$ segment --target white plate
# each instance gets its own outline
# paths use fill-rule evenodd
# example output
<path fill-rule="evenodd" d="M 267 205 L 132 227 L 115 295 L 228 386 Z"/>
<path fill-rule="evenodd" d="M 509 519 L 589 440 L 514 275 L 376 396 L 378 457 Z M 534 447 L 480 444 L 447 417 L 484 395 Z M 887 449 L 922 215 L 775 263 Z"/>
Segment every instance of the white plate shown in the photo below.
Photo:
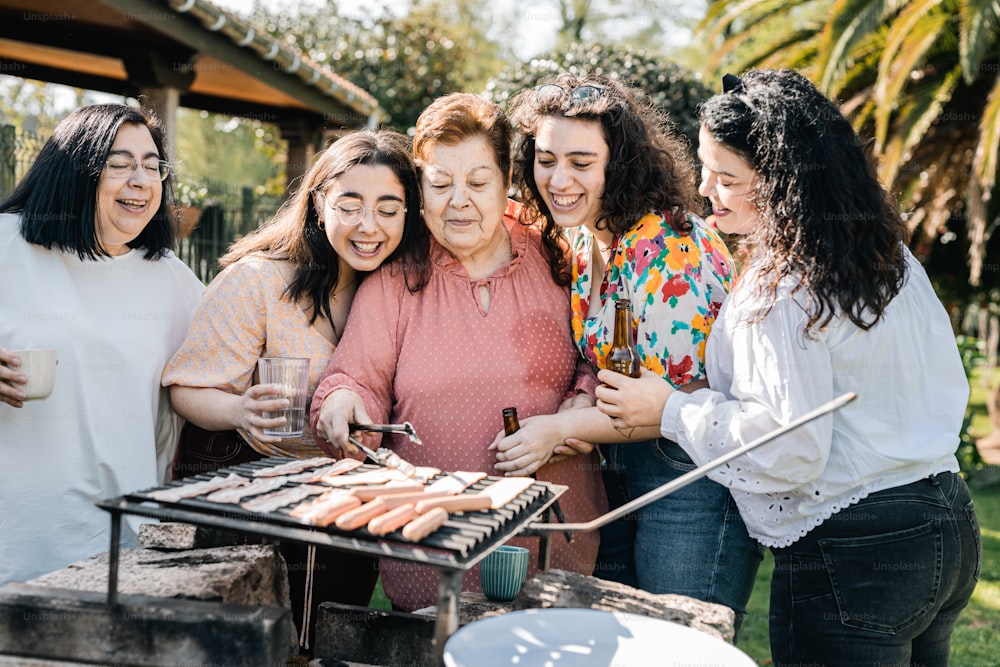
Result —
<path fill-rule="evenodd" d="M 756 667 L 756 663 L 739 649 L 716 637 L 676 623 L 639 615 L 583 609 L 548 609 L 515 611 L 473 622 L 454 633 L 444 646 L 445 667 L 494 667 L 505 666 L 528 667 L 599 667 L 604 666 L 627 667 L 711 665 L 719 667 Z"/>

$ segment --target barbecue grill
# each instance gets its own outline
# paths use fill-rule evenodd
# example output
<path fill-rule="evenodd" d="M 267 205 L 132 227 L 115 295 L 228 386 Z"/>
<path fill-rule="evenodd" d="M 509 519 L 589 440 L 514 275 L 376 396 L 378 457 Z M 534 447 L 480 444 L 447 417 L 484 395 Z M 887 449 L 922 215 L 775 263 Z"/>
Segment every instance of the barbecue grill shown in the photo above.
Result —
<path fill-rule="evenodd" d="M 287 508 L 265 513 L 247 511 L 238 505 L 217 503 L 198 498 L 164 501 L 149 495 L 157 491 L 230 473 L 251 477 L 256 469 L 288 463 L 294 459 L 271 458 L 218 470 L 213 473 L 179 480 L 167 485 L 99 502 L 98 506 L 111 513 L 111 546 L 109 556 L 108 605 L 117 604 L 117 576 L 121 516 L 128 514 L 235 530 L 291 541 L 298 541 L 350 552 L 410 561 L 436 567 L 440 570 L 438 609 L 434 638 L 435 657 L 438 664 L 443 664 L 445 641 L 457 630 L 462 574 L 511 537 L 519 534 L 538 536 L 541 540 L 541 569 L 547 568 L 548 541 L 554 532 L 563 532 L 569 538 L 572 533 L 595 530 L 707 475 L 710 471 L 767 443 L 815 419 L 839 409 L 858 397 L 852 392 L 848 392 L 781 426 L 603 515 L 585 523 L 567 523 L 563 521 L 537 521 L 543 514 L 562 519 L 556 500 L 569 488 L 536 480 L 502 508 L 451 515 L 445 525 L 417 543 L 407 542 L 398 531 L 382 537 L 373 536 L 363 528 L 351 531 L 305 525 L 290 516 Z M 466 488 L 463 493 L 476 493 L 504 478 L 488 477 Z M 344 474 L 356 474 L 380 467 L 367 465 Z M 450 474 L 445 472 L 431 477 L 428 484 Z"/>
<path fill-rule="evenodd" d="M 557 500 L 568 487 L 537 480 L 501 508 L 451 514 L 443 526 L 418 542 L 407 541 L 398 530 L 383 536 L 372 535 L 364 528 L 344 532 L 333 524 L 325 527 L 308 525 L 289 515 L 291 506 L 268 512 L 249 511 L 236 504 L 208 501 L 204 495 L 176 500 L 156 499 L 155 492 L 231 474 L 253 479 L 255 471 L 288 463 L 295 459 L 272 457 L 174 481 L 168 484 L 97 502 L 97 506 L 111 513 L 111 544 L 109 554 L 108 605 L 117 605 L 117 578 L 122 514 L 130 514 L 165 520 L 239 531 L 284 541 L 302 542 L 342 551 L 409 561 L 439 569 L 438 610 L 434 636 L 435 657 L 442 662 L 444 642 L 458 627 L 458 605 L 463 574 L 499 546 L 551 511 L 558 515 Z M 487 477 L 468 487 L 463 493 L 477 493 L 503 478 Z M 541 568 L 547 567 L 549 533 L 541 534 Z M 373 465 L 362 465 L 343 477 L 380 469 Z M 426 481 L 431 484 L 448 473 L 440 473 Z M 297 482 L 287 481 L 284 486 L 294 486 Z"/>

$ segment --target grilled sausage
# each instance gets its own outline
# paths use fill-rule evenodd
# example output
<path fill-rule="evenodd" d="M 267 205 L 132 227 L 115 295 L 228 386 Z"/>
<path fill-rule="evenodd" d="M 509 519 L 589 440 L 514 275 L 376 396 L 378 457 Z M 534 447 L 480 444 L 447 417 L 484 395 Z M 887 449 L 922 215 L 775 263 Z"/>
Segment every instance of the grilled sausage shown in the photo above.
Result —
<path fill-rule="evenodd" d="M 462 495 L 437 498 L 430 498 L 419 501 L 416 505 L 416 511 L 422 515 L 431 509 L 439 507 L 450 513 L 465 511 L 487 510 L 491 508 L 492 502 L 491 497 L 481 494 L 462 494 Z"/>
<path fill-rule="evenodd" d="M 339 516 L 336 520 L 336 526 L 342 530 L 355 530 L 364 526 L 374 518 L 388 511 L 382 497 L 379 497 Z"/>
<path fill-rule="evenodd" d="M 416 542 L 423 539 L 438 529 L 447 521 L 448 517 L 447 511 L 441 508 L 435 508 L 430 510 L 426 513 L 418 516 L 403 527 L 402 534 L 405 539 Z"/>
<path fill-rule="evenodd" d="M 372 519 L 368 524 L 368 530 L 371 534 L 379 536 L 388 534 L 404 526 L 417 516 L 417 512 L 413 503 L 408 503 L 391 510 Z"/>

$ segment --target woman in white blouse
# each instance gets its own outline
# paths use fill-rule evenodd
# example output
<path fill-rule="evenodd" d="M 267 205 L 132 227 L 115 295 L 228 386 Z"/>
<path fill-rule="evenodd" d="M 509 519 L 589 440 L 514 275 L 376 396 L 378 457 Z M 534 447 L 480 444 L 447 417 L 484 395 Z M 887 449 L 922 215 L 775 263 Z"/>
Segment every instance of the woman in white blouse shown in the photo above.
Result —
<path fill-rule="evenodd" d="M 955 455 L 969 390 L 949 320 L 922 267 L 905 246 L 906 230 L 847 119 L 803 77 L 791 71 L 752 71 L 742 79 L 727 74 L 723 91 L 702 106 L 698 154 L 702 165 L 701 193 L 710 199 L 719 229 L 744 236 L 745 271 L 724 306 L 707 343 L 706 360 L 710 388 L 684 395 L 648 371 L 639 380 L 602 370 L 598 404 L 621 428 L 659 423 L 663 436 L 674 439 L 701 465 L 782 425 L 845 392 L 857 392 L 855 402 L 715 470 L 710 477 L 730 488 L 752 537 L 772 549 L 775 559 L 770 612 L 771 651 L 775 665 L 948 664 L 950 635 L 979 578 L 981 547 L 976 514 Z"/>

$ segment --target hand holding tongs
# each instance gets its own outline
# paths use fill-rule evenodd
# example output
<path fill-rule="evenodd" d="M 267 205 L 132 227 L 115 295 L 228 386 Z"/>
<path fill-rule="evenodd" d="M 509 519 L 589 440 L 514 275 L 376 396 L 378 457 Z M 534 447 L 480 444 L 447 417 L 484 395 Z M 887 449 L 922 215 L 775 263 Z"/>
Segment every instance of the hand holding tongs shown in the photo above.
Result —
<path fill-rule="evenodd" d="M 387 448 L 381 447 L 375 452 L 363 444 L 356 438 L 349 436 L 349 441 L 367 455 L 372 461 L 384 467 L 398 470 L 408 477 L 416 475 L 416 468 L 412 465 Z M 422 444 L 410 421 L 402 424 L 350 424 L 349 431 L 390 432 L 401 432 L 406 434 L 413 443 Z"/>
<path fill-rule="evenodd" d="M 347 437 L 350 442 L 364 453 L 373 461 L 381 466 L 392 469 L 396 469 L 408 477 L 413 477 L 416 473 L 416 467 L 404 460 L 395 453 L 388 449 L 380 447 L 376 452 L 367 447 L 358 440 L 352 436 Z"/>
<path fill-rule="evenodd" d="M 350 431 L 357 431 L 380 432 L 384 433 L 397 432 L 406 434 L 412 443 L 420 445 L 423 443 L 417 435 L 413 426 L 410 422 L 405 422 L 401 424 L 349 424 Z"/>

